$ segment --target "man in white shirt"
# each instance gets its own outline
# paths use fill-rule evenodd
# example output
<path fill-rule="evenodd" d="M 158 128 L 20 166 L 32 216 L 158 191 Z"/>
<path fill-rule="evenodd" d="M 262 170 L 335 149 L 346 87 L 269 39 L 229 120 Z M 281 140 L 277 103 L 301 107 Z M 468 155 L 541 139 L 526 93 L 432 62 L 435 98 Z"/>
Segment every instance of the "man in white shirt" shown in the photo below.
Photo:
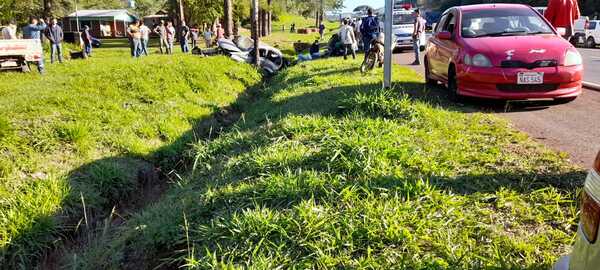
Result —
<path fill-rule="evenodd" d="M 340 36 L 340 38 L 344 46 L 344 59 L 346 60 L 347 58 L 348 50 L 350 50 L 354 59 L 356 59 L 356 53 L 353 47 L 353 46 L 356 42 L 356 38 L 354 34 L 354 30 L 351 26 L 347 25 L 349 24 L 349 20 L 344 18 L 342 27 L 341 27 L 339 32 Z"/>
<path fill-rule="evenodd" d="M 5 39 L 17 39 L 16 32 L 17 27 L 14 21 L 11 21 L 8 26 L 5 26 L 2 30 L 2 38 Z"/>
<path fill-rule="evenodd" d="M 141 51 L 140 55 L 143 54 L 147 56 L 149 55 L 148 50 L 149 36 L 151 31 L 149 27 L 148 27 L 144 24 L 143 20 L 140 20 L 139 33 L 140 31 L 141 37 Z"/>
<path fill-rule="evenodd" d="M 415 11 L 416 19 L 415 17 L 414 30 L 412 35 L 414 54 L 415 52 L 415 61 L 411 64 L 414 65 L 420 65 L 420 46 L 421 48 L 420 39 L 421 35 L 424 34 L 426 25 L 426 21 L 425 19 L 421 17 L 419 9 L 416 9 Z"/>

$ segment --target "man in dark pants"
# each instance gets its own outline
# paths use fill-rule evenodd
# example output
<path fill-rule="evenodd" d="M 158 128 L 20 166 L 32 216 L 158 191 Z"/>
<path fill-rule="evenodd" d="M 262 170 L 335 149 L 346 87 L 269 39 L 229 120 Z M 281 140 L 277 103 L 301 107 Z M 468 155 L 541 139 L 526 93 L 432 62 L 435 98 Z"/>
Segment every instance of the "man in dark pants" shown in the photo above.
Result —
<path fill-rule="evenodd" d="M 379 28 L 379 21 L 377 17 L 373 15 L 373 11 L 370 7 L 368 10 L 368 16 L 362 19 L 362 22 L 360 28 L 365 53 L 365 57 L 367 56 L 367 52 L 370 51 L 371 47 L 372 40 L 376 38 Z"/>
<path fill-rule="evenodd" d="M 39 21 L 35 18 L 31 18 L 30 23 L 31 24 L 29 24 L 23 28 L 23 38 L 26 39 L 32 39 L 37 40 L 41 42 L 41 31 L 45 30 L 47 26 L 42 18 Z M 45 71 L 44 66 L 43 52 L 42 55 L 40 59 L 37 64 L 38 70 L 40 74 L 44 74 Z"/>
<path fill-rule="evenodd" d="M 85 25 L 82 33 L 82 37 L 84 45 L 84 50 L 86 57 L 91 57 L 92 50 L 92 46 L 93 38 L 90 32 L 90 30 L 89 26 Z"/>
<path fill-rule="evenodd" d="M 181 49 L 183 53 L 188 53 L 189 51 L 189 47 L 188 42 L 190 33 L 190 29 L 183 20 L 181 23 L 180 32 L 180 41 Z"/>
<path fill-rule="evenodd" d="M 63 30 L 58 24 L 57 19 L 53 19 L 50 26 L 46 29 L 45 33 L 47 38 L 50 42 L 51 46 L 51 63 L 54 63 L 55 58 L 61 63 L 63 62 L 62 49 L 61 45 L 64 38 Z"/>

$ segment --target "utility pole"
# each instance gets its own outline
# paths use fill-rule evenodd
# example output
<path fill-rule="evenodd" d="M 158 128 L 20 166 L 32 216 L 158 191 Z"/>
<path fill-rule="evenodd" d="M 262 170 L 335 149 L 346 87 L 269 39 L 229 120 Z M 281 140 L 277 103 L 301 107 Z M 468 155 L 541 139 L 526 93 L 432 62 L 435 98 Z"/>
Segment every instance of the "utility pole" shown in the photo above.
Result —
<path fill-rule="evenodd" d="M 259 30 L 260 32 L 258 21 L 259 23 L 259 4 L 258 0 L 252 0 L 252 34 L 254 42 L 254 63 L 257 68 L 258 68 L 260 64 L 259 43 Z"/>
<path fill-rule="evenodd" d="M 386 0 L 385 9 L 385 15 L 384 32 L 385 36 L 384 53 L 384 76 L 383 87 L 387 89 L 391 88 L 392 60 L 392 20 L 393 12 L 394 0 Z"/>

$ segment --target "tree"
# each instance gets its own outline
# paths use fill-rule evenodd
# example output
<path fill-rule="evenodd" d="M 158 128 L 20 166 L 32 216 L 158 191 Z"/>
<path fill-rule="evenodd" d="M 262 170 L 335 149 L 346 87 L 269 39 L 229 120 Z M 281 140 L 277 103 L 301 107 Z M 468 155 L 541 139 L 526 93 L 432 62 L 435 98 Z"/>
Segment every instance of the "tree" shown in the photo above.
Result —
<path fill-rule="evenodd" d="M 53 0 L 43 0 L 44 4 L 43 2 L 44 16 L 45 18 L 49 18 L 53 17 L 52 6 L 53 8 Z"/>

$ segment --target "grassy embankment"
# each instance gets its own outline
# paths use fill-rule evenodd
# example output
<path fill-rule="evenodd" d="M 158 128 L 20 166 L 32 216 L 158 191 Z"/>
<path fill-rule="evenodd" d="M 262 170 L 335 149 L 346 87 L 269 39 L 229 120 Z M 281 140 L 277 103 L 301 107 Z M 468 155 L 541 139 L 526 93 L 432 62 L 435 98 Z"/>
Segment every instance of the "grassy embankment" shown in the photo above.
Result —
<path fill-rule="evenodd" d="M 196 124 L 232 102 L 247 88 L 260 82 L 260 76 L 250 65 L 241 65 L 223 57 L 204 59 L 192 56 L 153 56 L 141 59 L 130 59 L 127 49 L 115 47 L 95 51 L 93 57 L 87 61 L 70 61 L 61 65 L 47 65 L 47 75 L 42 77 L 35 72 L 30 74 L 0 73 L 0 269 L 32 269 L 34 262 L 44 255 L 49 247 L 60 245 L 65 237 L 74 236 L 74 231 L 83 232 L 95 222 L 111 213 L 111 208 L 116 205 L 116 214 L 128 216 L 127 211 L 141 204 L 140 191 L 147 179 L 154 180 L 158 176 L 173 177 L 181 165 L 182 152 L 194 137 L 193 129 Z M 161 166 L 162 174 L 154 170 L 155 166 Z"/>
<path fill-rule="evenodd" d="M 392 91 L 380 91 L 381 69 L 364 77 L 357 71 L 358 61 L 328 59 L 299 64 L 273 78 L 269 86 L 257 92 L 255 101 L 240 99 L 236 104 L 246 112 L 239 122 L 220 136 L 195 142 L 190 153 L 195 165 L 159 202 L 146 208 L 92 248 L 77 253 L 78 262 L 67 259 L 67 264 L 80 269 L 133 269 L 183 266 L 194 269 L 325 269 L 348 268 L 372 269 L 548 269 L 558 256 L 567 252 L 574 236 L 577 210 L 576 193 L 583 177 L 581 170 L 567 163 L 565 157 L 547 149 L 512 129 L 505 120 L 482 113 L 465 113 L 425 89 L 419 75 L 405 68 L 394 68 L 394 81 L 399 82 Z"/>

